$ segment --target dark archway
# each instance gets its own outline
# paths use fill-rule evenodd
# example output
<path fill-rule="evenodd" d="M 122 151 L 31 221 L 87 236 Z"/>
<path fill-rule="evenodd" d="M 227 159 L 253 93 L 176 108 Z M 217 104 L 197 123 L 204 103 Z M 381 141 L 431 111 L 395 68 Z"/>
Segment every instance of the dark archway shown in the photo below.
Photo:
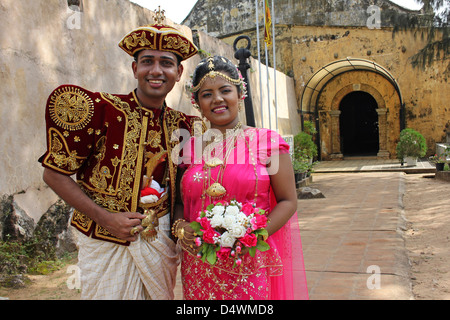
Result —
<path fill-rule="evenodd" d="M 340 103 L 339 108 L 341 112 L 340 117 L 340 133 L 341 149 L 344 156 L 375 156 L 379 150 L 379 136 L 378 115 L 377 111 L 378 106 L 376 100 L 369 94 L 363 91 L 354 91 L 345 96 Z"/>

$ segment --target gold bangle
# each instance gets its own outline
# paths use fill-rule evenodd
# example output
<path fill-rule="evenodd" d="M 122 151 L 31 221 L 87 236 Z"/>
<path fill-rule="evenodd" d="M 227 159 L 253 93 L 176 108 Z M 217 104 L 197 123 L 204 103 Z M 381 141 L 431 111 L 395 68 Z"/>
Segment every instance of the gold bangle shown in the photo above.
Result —
<path fill-rule="evenodd" d="M 184 228 L 180 228 L 178 229 L 177 229 L 176 233 L 176 237 L 181 240 L 184 238 Z"/>
<path fill-rule="evenodd" d="M 185 222 L 185 220 L 183 219 L 179 219 L 177 220 L 173 223 L 171 231 L 173 236 L 176 237 L 178 237 L 178 224 L 181 222 Z"/>

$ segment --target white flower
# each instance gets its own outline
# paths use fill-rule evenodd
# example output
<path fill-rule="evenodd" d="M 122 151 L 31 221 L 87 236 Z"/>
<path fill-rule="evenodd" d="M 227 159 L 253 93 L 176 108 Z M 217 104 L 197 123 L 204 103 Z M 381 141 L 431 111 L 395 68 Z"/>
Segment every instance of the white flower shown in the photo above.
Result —
<path fill-rule="evenodd" d="M 205 216 L 210 219 L 213 215 L 211 211 L 206 210 L 205 212 Z"/>
<path fill-rule="evenodd" d="M 239 202 L 238 202 L 234 199 L 230 201 L 230 205 L 235 206 L 242 207 L 242 204 Z"/>
<path fill-rule="evenodd" d="M 226 209 L 226 215 L 236 215 L 238 214 L 240 210 L 238 209 L 240 208 L 234 205 L 229 205 Z"/>
<path fill-rule="evenodd" d="M 243 225 L 247 225 L 249 221 L 248 217 L 244 214 L 245 213 L 240 212 L 236 215 L 236 220 L 239 224 Z"/>
<path fill-rule="evenodd" d="M 228 231 L 232 236 L 236 238 L 240 238 L 244 236 L 246 234 L 247 228 L 240 224 L 236 224 L 229 228 Z"/>
<path fill-rule="evenodd" d="M 213 228 L 222 227 L 224 222 L 224 218 L 222 214 L 214 214 L 211 219 L 210 221 L 211 225 Z M 214 209 L 213 210 L 214 212 Z"/>
<path fill-rule="evenodd" d="M 216 205 L 213 209 L 212 207 L 212 214 L 215 215 L 223 215 L 224 213 L 225 207 L 220 205 Z"/>
<path fill-rule="evenodd" d="M 228 247 L 232 248 L 236 240 L 236 238 L 232 236 L 229 232 L 225 232 L 220 236 L 219 243 L 222 247 Z"/>
<path fill-rule="evenodd" d="M 225 215 L 225 217 L 223 219 L 223 227 L 229 230 L 230 229 L 236 224 L 236 221 L 235 216 L 231 215 Z"/>

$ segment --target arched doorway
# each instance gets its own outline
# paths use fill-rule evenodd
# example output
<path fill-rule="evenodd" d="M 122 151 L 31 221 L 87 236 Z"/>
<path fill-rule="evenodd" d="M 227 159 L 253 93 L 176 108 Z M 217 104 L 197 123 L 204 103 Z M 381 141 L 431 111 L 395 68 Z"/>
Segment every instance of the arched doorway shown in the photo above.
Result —
<path fill-rule="evenodd" d="M 344 154 L 372 154 L 381 159 L 388 159 L 395 154 L 395 148 L 401 129 L 405 127 L 404 118 L 405 111 L 402 95 L 397 82 L 389 71 L 373 61 L 355 58 L 349 58 L 332 62 L 319 69 L 307 82 L 303 91 L 301 99 L 300 111 L 301 121 L 309 120 L 315 122 L 317 130 L 316 142 L 319 147 L 319 160 L 339 160 L 344 159 Z M 371 125 L 359 128 L 354 126 L 365 123 L 359 121 L 367 116 Z M 353 117 L 360 120 L 355 124 L 347 123 Z M 359 138 L 363 141 L 347 142 L 350 138 Z M 363 108 L 352 109 L 351 105 L 363 105 Z M 365 128 L 370 133 L 363 139 Z M 369 109 L 365 109 L 364 105 L 372 105 Z M 353 131 L 344 132 L 348 129 Z M 351 107 L 346 107 L 349 103 Z M 341 141 L 342 137 L 346 141 Z M 350 117 L 345 115 L 349 113 Z"/>
<path fill-rule="evenodd" d="M 362 91 L 353 91 L 345 96 L 340 102 L 339 109 L 341 111 L 339 121 L 340 133 L 341 151 L 344 156 L 376 156 L 379 150 L 379 130 L 378 123 L 377 102 L 369 93 Z"/>

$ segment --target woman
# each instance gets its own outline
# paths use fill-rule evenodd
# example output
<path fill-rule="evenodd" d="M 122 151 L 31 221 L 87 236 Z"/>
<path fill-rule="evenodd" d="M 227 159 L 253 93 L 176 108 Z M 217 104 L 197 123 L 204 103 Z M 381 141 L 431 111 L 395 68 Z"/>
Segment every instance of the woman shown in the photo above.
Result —
<path fill-rule="evenodd" d="M 289 153 L 289 147 L 278 134 L 270 130 L 253 128 L 242 125 L 239 119 L 240 105 L 246 94 L 245 84 L 236 67 L 227 58 L 216 56 L 202 60 L 195 70 L 192 80 L 193 103 L 199 108 L 202 116 L 208 120 L 211 128 L 202 137 L 193 137 L 184 149 L 184 164 L 181 165 L 185 170 L 181 183 L 181 198 L 177 207 L 172 232 L 177 237 L 183 249 L 182 263 L 181 267 L 184 295 L 186 299 L 218 299 L 222 300 L 255 299 L 306 299 L 308 295 L 296 213 L 297 201 L 293 171 Z M 239 264 L 235 264 L 231 258 L 220 261 L 213 265 L 200 259 L 198 237 L 190 225 L 206 207 L 219 201 L 229 202 L 235 200 L 241 203 L 252 203 L 258 208 L 265 210 L 268 220 L 267 226 L 269 250 L 256 252 L 253 257 L 244 249 L 239 255 Z"/>

